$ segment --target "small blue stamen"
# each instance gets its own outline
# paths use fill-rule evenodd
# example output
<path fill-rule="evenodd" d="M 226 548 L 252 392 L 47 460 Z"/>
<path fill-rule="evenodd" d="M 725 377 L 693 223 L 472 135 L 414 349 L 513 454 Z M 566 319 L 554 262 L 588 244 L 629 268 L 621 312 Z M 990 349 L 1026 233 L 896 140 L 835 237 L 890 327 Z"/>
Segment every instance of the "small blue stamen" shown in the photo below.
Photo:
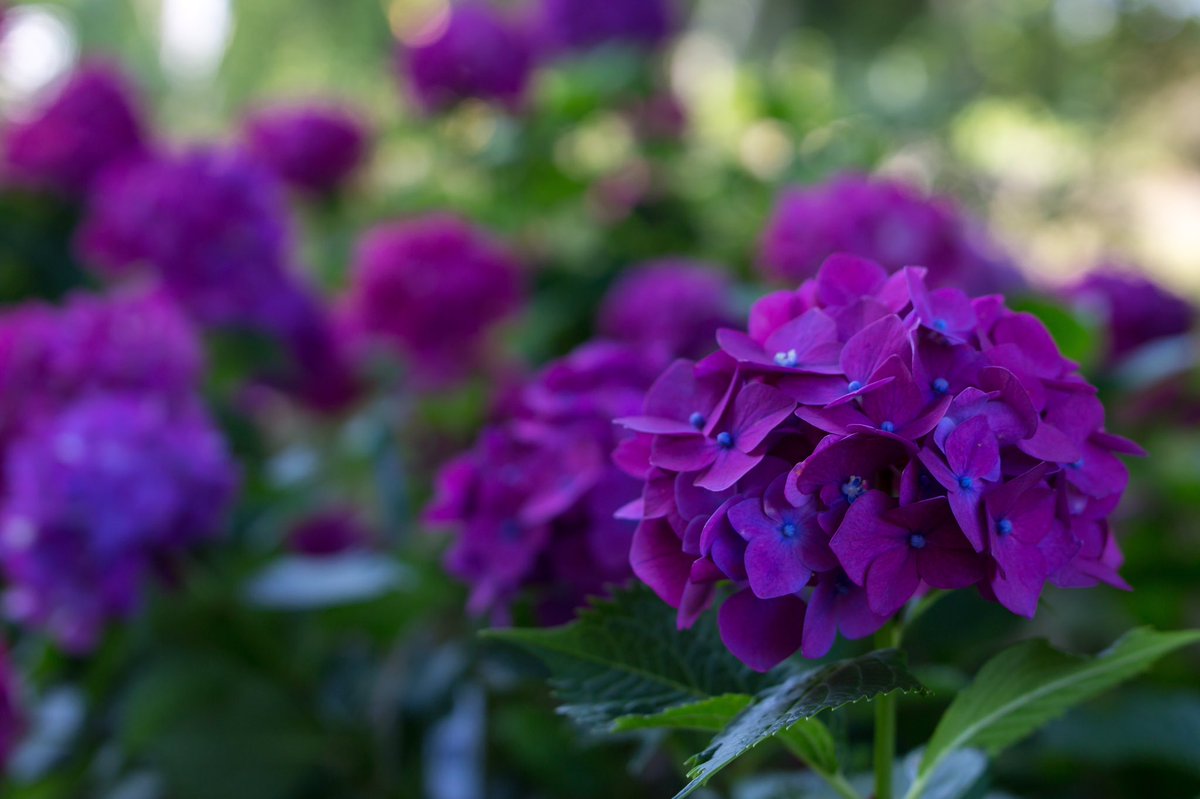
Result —
<path fill-rule="evenodd" d="M 895 431 L 895 426 L 893 422 L 889 421 L 885 421 L 880 424 L 880 429 L 885 432 L 892 433 Z"/>
<path fill-rule="evenodd" d="M 784 351 L 775 352 L 774 359 L 775 364 L 781 367 L 792 368 L 798 364 L 798 357 L 795 348 Z"/>
<path fill-rule="evenodd" d="M 970 490 L 973 486 L 973 479 L 969 476 L 963 476 L 958 479 L 958 483 L 960 487 L 965 490 Z"/>
<path fill-rule="evenodd" d="M 733 443 L 733 436 L 728 432 L 722 432 L 716 436 L 716 441 L 721 448 L 728 449 L 732 447 Z"/>
<path fill-rule="evenodd" d="M 1013 532 L 1013 523 L 1007 519 L 1000 519 L 996 524 L 997 532 L 1003 536 L 1007 536 Z"/>
<path fill-rule="evenodd" d="M 848 391 L 853 392 L 860 390 L 864 385 L 859 381 L 855 380 L 848 383 Z"/>
<path fill-rule="evenodd" d="M 783 523 L 780 528 L 782 535 L 788 538 L 794 537 L 797 533 L 797 528 L 794 522 L 789 521 Z"/>
<path fill-rule="evenodd" d="M 949 388 L 949 382 L 944 378 L 940 377 L 933 380 L 932 387 L 935 392 L 939 394 L 944 394 L 948 392 Z"/>
<path fill-rule="evenodd" d="M 926 545 L 926 538 L 924 534 L 919 532 L 913 532 L 909 538 L 910 547 L 914 549 L 923 549 Z"/>
<path fill-rule="evenodd" d="M 851 505 L 863 494 L 868 490 L 866 482 L 861 476 L 853 475 L 841 487 L 841 492 Z"/>
<path fill-rule="evenodd" d="M 940 332 L 945 332 L 948 328 L 948 324 L 946 320 L 942 318 L 938 318 L 933 323 L 933 328 Z"/>
<path fill-rule="evenodd" d="M 703 428 L 706 422 L 706 417 L 698 411 L 691 414 L 688 419 L 689 424 L 690 424 L 697 429 Z"/>

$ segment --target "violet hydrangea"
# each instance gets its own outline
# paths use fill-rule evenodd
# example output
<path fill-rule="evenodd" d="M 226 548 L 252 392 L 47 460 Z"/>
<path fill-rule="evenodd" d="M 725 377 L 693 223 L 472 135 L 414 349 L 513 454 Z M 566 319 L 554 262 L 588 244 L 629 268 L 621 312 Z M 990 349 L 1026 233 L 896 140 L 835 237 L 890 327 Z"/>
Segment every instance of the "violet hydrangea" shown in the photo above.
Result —
<path fill-rule="evenodd" d="M 874 260 L 890 271 L 918 264 L 928 269 L 926 279 L 932 289 L 955 285 L 973 294 L 1022 288 L 1023 280 L 980 227 L 957 210 L 948 199 L 923 197 L 913 188 L 896 180 L 873 178 L 851 173 L 843 174 L 816 186 L 790 188 L 779 199 L 761 241 L 760 266 L 768 276 L 790 282 L 811 278 L 829 255 L 843 252 Z"/>
<path fill-rule="evenodd" d="M 198 405 L 174 406 L 155 395 L 95 394 L 34 425 L 8 446 L 4 461 L 5 492 L 0 509 L 0 558 L 8 585 L 3 603 L 11 619 L 44 629 L 69 651 L 85 651 L 94 646 L 107 620 L 127 617 L 136 609 L 147 578 L 181 550 L 214 534 L 233 494 L 236 475 L 221 436 Z"/>
<path fill-rule="evenodd" d="M 607 0 L 601 3 L 590 0 L 541 0 L 539 12 L 539 31 L 547 47 L 556 52 L 586 51 L 606 44 L 621 44 L 645 47 L 658 46 L 671 34 L 674 26 L 674 16 L 671 0 Z"/>
<path fill-rule="evenodd" d="M 661 352 L 668 358 L 676 356 L 698 357 L 708 352 L 717 329 L 728 325 L 736 318 L 732 306 L 732 284 L 716 267 L 683 259 L 664 259 L 634 266 L 617 280 L 605 297 L 598 314 L 598 331 L 604 337 L 642 346 Z"/>
<path fill-rule="evenodd" d="M 131 82 L 113 66 L 99 62 L 89 62 L 78 68 L 47 103 L 32 115 L 9 126 L 4 139 L 4 161 L 7 172 L 16 182 L 73 196 L 85 194 L 101 174 L 110 167 L 139 158 L 148 151 L 147 136 Z"/>
<path fill-rule="evenodd" d="M 404 71 L 414 100 L 426 112 L 442 111 L 464 100 L 471 99 L 496 102 L 514 109 L 521 105 L 529 84 L 533 63 L 532 49 L 525 33 L 481 1 L 448 4 L 418 35 L 416 40 L 400 50 L 397 57 L 399 68 Z"/>
<path fill-rule="evenodd" d="M 736 589 L 718 614 L 723 640 L 732 652 L 754 669 L 767 670 L 799 649 L 809 659 L 825 655 L 839 631 L 849 639 L 870 635 L 921 590 L 973 587 L 1018 615 L 1033 616 L 1045 583 L 1071 588 L 1105 584 L 1126 587 L 1118 572 L 1122 557 L 1107 520 L 1125 488 L 1128 473 L 1116 454 L 1139 454 L 1139 447 L 1104 430 L 1104 411 L 1094 389 L 1059 351 L 1047 329 L 1032 315 L 1008 310 L 999 295 L 971 299 L 959 289 L 926 287 L 926 270 L 909 266 L 891 275 L 874 262 L 842 255 L 829 258 L 810 282 L 760 300 L 752 310 L 748 331 L 721 330 L 718 351 L 698 362 L 678 360 L 655 381 L 640 413 L 619 421 L 638 436 L 623 447 L 622 464 L 645 480 L 630 557 L 634 573 L 679 612 L 679 625 L 688 626 L 714 599 L 717 583 L 730 581 Z"/>
<path fill-rule="evenodd" d="M 1095 315 L 1103 325 L 1107 335 L 1107 356 L 1112 361 L 1116 361 L 1155 340 L 1187 334 L 1194 324 L 1197 312 L 1189 302 L 1148 279 L 1127 270 L 1122 270 L 1109 266 L 1095 270 L 1064 290 L 1064 294 L 1079 310 Z"/>
<path fill-rule="evenodd" d="M 613 514 L 638 495 L 639 483 L 612 464 L 610 452 L 626 435 L 612 426 L 612 418 L 636 411 L 662 361 L 637 347 L 599 340 L 583 346 L 548 366 L 523 388 L 501 419 L 484 429 L 472 449 L 448 463 L 439 474 L 436 497 L 426 512 L 427 523 L 452 530 L 456 539 L 446 558 L 448 571 L 471 586 L 469 610 L 507 621 L 510 603 L 520 594 L 532 596 L 542 623 L 564 622 L 587 595 L 629 577 L 629 544 L 636 524 Z"/>
<path fill-rule="evenodd" d="M 410 220 L 384 224 L 369 230 L 359 241 L 353 265 L 352 283 L 346 303 L 347 323 L 362 335 L 390 343 L 408 358 L 418 380 L 427 385 L 446 385 L 468 375 L 481 359 L 485 335 L 516 309 L 522 295 L 521 267 L 503 245 L 487 232 L 459 218 L 446 214 L 434 214 Z"/>
<path fill-rule="evenodd" d="M 254 156 L 267 165 L 286 183 L 298 189 L 317 194 L 331 192 L 345 182 L 365 158 L 368 146 L 368 137 L 362 122 L 351 112 L 335 106 L 313 104 L 300 106 L 267 108 L 253 114 L 244 122 L 244 137 L 247 148 Z"/>

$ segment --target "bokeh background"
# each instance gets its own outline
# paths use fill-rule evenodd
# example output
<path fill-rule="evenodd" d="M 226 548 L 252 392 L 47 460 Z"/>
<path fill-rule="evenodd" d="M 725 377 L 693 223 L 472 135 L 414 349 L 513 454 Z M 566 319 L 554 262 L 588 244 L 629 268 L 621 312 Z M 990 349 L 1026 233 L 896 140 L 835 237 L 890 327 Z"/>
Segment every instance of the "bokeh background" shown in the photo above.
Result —
<path fill-rule="evenodd" d="M 0 115 L 11 125 L 31 116 L 85 56 L 103 55 L 134 77 L 156 136 L 174 146 L 235 143 L 247 114 L 283 102 L 335 101 L 355 111 L 372 133 L 369 160 L 338 193 L 290 204 L 298 264 L 333 308 L 347 295 L 356 242 L 371 225 L 433 211 L 453 211 L 494 232 L 519 258 L 529 287 L 523 308 L 494 335 L 498 360 L 450 386 L 416 389 L 402 359 L 377 354 L 361 366 L 369 390 L 347 410 L 320 414 L 281 395 L 240 392 L 249 375 L 275 358 L 254 336 L 210 334 L 204 394 L 241 467 L 242 490 L 224 537 L 195 554 L 134 619 L 114 626 L 85 658 L 15 630 L 9 637 L 27 720 L 0 793 L 21 799 L 86 796 L 108 799 L 354 797 L 651 797 L 671 795 L 697 739 L 584 740 L 555 714 L 536 665 L 474 636 L 489 621 L 465 613 L 466 593 L 439 565 L 446 544 L 419 523 L 438 466 L 469 445 L 508 383 L 585 341 L 606 288 L 633 264 L 670 255 L 705 260 L 736 280 L 739 309 L 774 283 L 759 270 L 761 233 L 783 186 L 819 183 L 847 171 L 879 174 L 952 199 L 987 229 L 1031 284 L 1013 303 L 1038 313 L 1103 392 L 1113 428 L 1149 449 L 1119 514 L 1132 594 L 1106 590 L 1049 595 L 1035 623 L 1021 622 L 970 596 L 939 603 L 912 636 L 913 660 L 940 697 L 905 704 L 901 749 L 922 740 L 949 694 L 1007 640 L 1039 633 L 1080 651 L 1094 651 L 1133 625 L 1200 626 L 1200 380 L 1195 336 L 1173 336 L 1118 363 L 1107 356 L 1104 318 L 1072 301 L 1065 287 L 1104 264 L 1145 276 L 1193 304 L 1200 299 L 1200 4 L 1191 0 L 880 0 L 846 3 L 787 0 L 680 0 L 675 34 L 651 53 L 608 47 L 539 66 L 520 110 L 470 100 L 431 115 L 415 104 L 396 53 L 436 38 L 445 0 L 81 0 L 10 4 L 0 32 Z M 1200 790 L 1200 661 L 1195 652 L 1173 659 L 1127 693 L 1095 702 L 1002 757 L 970 796 L 1057 797 L 1195 797 Z M 7 184 L 0 193 L 0 299 L 7 307 L 96 288 L 73 244 L 79 203 Z M 300 520 L 347 508 L 365 529 L 355 560 L 315 566 L 288 542 Z M 792 795 L 763 776 L 788 769 L 787 757 L 765 750 L 732 769 L 713 794 L 745 799 Z M 869 719 L 852 708 L 841 731 L 861 734 Z M 495 3 L 519 19 L 526 2 Z"/>

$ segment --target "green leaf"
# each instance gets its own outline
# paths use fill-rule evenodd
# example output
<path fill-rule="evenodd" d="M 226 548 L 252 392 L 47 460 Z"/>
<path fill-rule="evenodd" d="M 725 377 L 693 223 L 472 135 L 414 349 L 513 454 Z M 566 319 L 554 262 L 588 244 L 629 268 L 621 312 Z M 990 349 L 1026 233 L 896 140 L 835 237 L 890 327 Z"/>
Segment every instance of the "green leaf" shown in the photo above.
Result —
<path fill-rule="evenodd" d="M 924 688 L 906 669 L 903 655 L 894 649 L 877 651 L 858 658 L 836 662 L 801 673 L 763 691 L 752 705 L 715 737 L 707 749 L 691 760 L 693 767 L 687 775 L 693 779 L 675 798 L 679 799 L 689 795 L 702 786 L 718 771 L 760 743 L 823 711 L 895 691 L 924 692 Z M 810 743 L 804 736 L 816 728 L 804 728 L 785 738 L 785 742 L 803 748 L 811 746 L 819 759 L 826 760 L 821 751 L 826 745 L 817 732 Z"/>
<path fill-rule="evenodd" d="M 815 718 L 806 718 L 798 722 L 776 734 L 776 738 L 795 756 L 807 764 L 815 771 L 824 775 L 837 773 L 839 767 L 837 756 L 836 743 L 827 726 Z"/>
<path fill-rule="evenodd" d="M 743 694 L 725 694 L 720 696 L 670 708 L 655 714 L 623 716 L 615 720 L 612 729 L 616 731 L 624 731 L 648 729 L 679 729 L 718 732 L 725 728 L 734 718 L 751 704 L 753 697 Z"/>
<path fill-rule="evenodd" d="M 972 684 L 955 698 L 939 723 L 926 750 L 917 779 L 908 794 L 909 799 L 919 797 L 931 773 L 950 753 L 965 747 L 976 747 L 993 754 L 1025 737 L 1079 703 L 1149 668 L 1155 660 L 1181 647 L 1200 641 L 1200 631 L 1160 632 L 1147 628 L 1133 629 L 1101 654 L 1091 658 L 1060 653 L 1041 640 L 1024 642 L 1006 650 L 985 664 Z"/>
<path fill-rule="evenodd" d="M 586 728 L 611 732 L 617 719 L 628 716 L 652 716 L 672 708 L 692 704 L 726 694 L 753 694 L 768 683 L 769 678 L 751 671 L 724 648 L 710 613 L 690 630 L 677 630 L 674 611 L 644 587 L 616 593 L 611 600 L 596 600 L 571 624 L 551 629 L 516 629 L 488 631 L 484 635 L 524 647 L 548 664 L 561 711 Z"/>

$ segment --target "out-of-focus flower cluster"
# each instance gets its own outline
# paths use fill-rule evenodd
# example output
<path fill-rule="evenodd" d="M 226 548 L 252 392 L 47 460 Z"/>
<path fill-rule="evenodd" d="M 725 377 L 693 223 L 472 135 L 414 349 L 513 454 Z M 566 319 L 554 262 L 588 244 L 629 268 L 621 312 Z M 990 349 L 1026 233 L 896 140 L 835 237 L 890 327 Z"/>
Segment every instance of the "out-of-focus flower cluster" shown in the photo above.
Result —
<path fill-rule="evenodd" d="M 949 201 L 922 197 L 916 190 L 898 181 L 846 174 L 816 186 L 788 189 L 780 198 L 761 240 L 760 265 L 767 276 L 792 283 L 814 276 L 827 257 L 841 251 L 875 261 L 890 271 L 917 264 L 927 269 L 927 281 L 932 288 L 955 286 L 973 294 L 1022 288 L 1023 280 L 978 224 L 962 215 Z"/>
<path fill-rule="evenodd" d="M 5 608 L 10 618 L 45 629 L 67 648 L 78 651 L 94 646 L 108 619 L 127 617 L 137 608 L 147 577 L 166 568 L 179 552 L 216 532 L 236 488 L 236 471 L 221 437 L 197 398 L 202 361 L 200 344 L 190 324 L 162 293 L 143 290 L 107 296 L 77 295 L 60 308 L 28 305 L 0 316 L 0 390 L 4 414 L 2 435 L 3 479 L 0 489 L 0 558 L 6 582 Z"/>
<path fill-rule="evenodd" d="M 679 624 L 686 627 L 713 601 L 718 582 L 729 580 L 739 589 L 720 607 L 720 632 L 731 651 L 753 668 L 766 670 L 799 649 L 808 658 L 828 652 L 839 630 L 850 639 L 869 635 L 922 590 L 974 587 L 1018 615 L 1033 616 L 1044 584 L 1083 588 L 1102 582 L 1125 588 L 1117 571 L 1123 559 L 1106 520 L 1125 488 L 1128 473 L 1115 454 L 1140 452 L 1134 444 L 1104 431 L 1104 411 L 1094 389 L 1060 353 L 1048 330 L 1033 315 L 1009 311 L 999 295 L 971 299 L 958 288 L 928 289 L 925 269 L 907 267 L 891 275 L 874 262 L 836 255 L 798 289 L 768 295 L 752 308 L 748 331 L 721 330 L 719 351 L 698 362 L 678 360 L 654 382 L 641 413 L 621 421 L 637 438 L 623 446 L 620 462 L 645 481 L 642 498 L 625 511 L 641 517 L 630 558 L 636 575 L 679 611 Z"/>
<path fill-rule="evenodd" d="M 1106 357 L 1114 363 L 1156 340 L 1187 334 L 1194 324 L 1196 312 L 1190 303 L 1147 279 L 1128 271 L 1105 265 L 1090 272 L 1082 279 L 1065 290 L 1065 296 L 1077 309 L 1096 318 L 1106 335 Z"/>
<path fill-rule="evenodd" d="M 638 411 L 649 384 L 670 359 L 711 338 L 720 324 L 731 317 L 729 284 L 716 273 L 701 266 L 674 263 L 636 268 L 610 292 L 603 305 L 601 329 L 620 335 L 620 339 L 597 340 L 548 365 L 500 407 L 497 420 L 483 431 L 472 449 L 449 463 L 439 475 L 437 495 L 425 515 L 429 523 L 454 529 L 457 538 L 445 561 L 450 572 L 471 586 L 470 610 L 506 619 L 510 603 L 525 589 L 536 599 L 542 622 L 564 621 L 586 596 L 629 577 L 629 546 L 635 523 L 614 514 L 638 495 L 639 483 L 613 464 L 611 453 L 630 438 L 612 425 L 612 419 Z M 704 299 L 682 312 L 664 315 L 657 324 L 621 325 L 624 313 L 636 320 L 658 300 L 672 296 Z"/>

